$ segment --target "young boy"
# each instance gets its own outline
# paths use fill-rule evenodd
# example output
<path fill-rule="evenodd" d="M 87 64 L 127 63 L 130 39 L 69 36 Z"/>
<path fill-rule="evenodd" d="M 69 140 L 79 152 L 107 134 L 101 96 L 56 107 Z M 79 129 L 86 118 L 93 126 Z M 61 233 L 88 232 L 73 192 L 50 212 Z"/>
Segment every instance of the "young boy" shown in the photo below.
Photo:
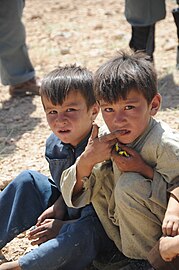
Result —
<path fill-rule="evenodd" d="M 25 269 L 44 270 L 59 269 L 72 270 L 82 270 L 90 264 L 100 251 L 104 251 L 107 246 L 113 247 L 113 243 L 107 236 L 91 204 L 78 210 L 68 208 L 65 204 L 61 195 L 59 187 L 59 179 L 63 170 L 69 167 L 74 163 L 76 159 L 84 150 L 91 132 L 93 122 L 98 114 L 99 106 L 95 100 L 93 88 L 93 78 L 91 73 L 87 69 L 71 65 L 72 66 L 59 67 L 48 74 L 43 80 L 40 93 L 47 121 L 53 133 L 47 140 L 46 147 L 46 158 L 48 162 L 53 181 L 47 177 L 35 171 L 26 171 L 22 173 L 5 188 L 0 194 L 0 213 L 4 214 L 0 221 L 0 249 L 4 247 L 7 243 L 20 233 L 28 229 L 33 225 L 36 224 L 35 228 L 30 232 L 29 239 L 32 240 L 32 244 L 39 246 L 20 258 L 18 261 L 5 263 L 0 266 L 0 269 L 13 270 Z"/>
<path fill-rule="evenodd" d="M 179 141 L 179 136 L 172 131 L 166 124 L 157 121 L 153 118 L 156 114 L 160 107 L 161 98 L 157 91 L 157 80 L 156 73 L 153 66 L 144 54 L 138 53 L 129 54 L 125 53 L 120 53 L 122 54 L 104 63 L 97 71 L 95 75 L 95 91 L 96 97 L 100 105 L 102 114 L 111 134 L 101 139 L 98 135 L 97 127 L 94 128 L 88 144 L 85 150 L 74 165 L 63 172 L 61 180 L 61 188 L 64 199 L 68 206 L 73 207 L 81 207 L 91 202 L 109 237 L 113 240 L 120 251 L 126 256 L 130 258 L 128 266 L 120 269 L 152 269 L 147 260 L 147 254 L 155 244 L 162 234 L 161 224 L 164 217 L 167 204 L 167 189 L 175 183 L 179 181 L 179 153 L 178 149 Z M 115 135 L 118 141 L 117 147 L 122 149 L 118 154 L 115 147 L 111 148 L 110 138 Z"/>

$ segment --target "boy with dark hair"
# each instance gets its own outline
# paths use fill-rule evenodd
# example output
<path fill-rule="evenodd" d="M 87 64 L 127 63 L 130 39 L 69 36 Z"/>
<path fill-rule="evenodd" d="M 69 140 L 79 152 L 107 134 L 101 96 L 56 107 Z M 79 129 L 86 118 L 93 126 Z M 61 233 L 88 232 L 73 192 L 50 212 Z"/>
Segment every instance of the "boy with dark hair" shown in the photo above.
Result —
<path fill-rule="evenodd" d="M 147 259 L 148 253 L 162 235 L 162 223 L 167 205 L 167 189 L 179 181 L 179 135 L 175 133 L 164 123 L 156 121 L 154 117 L 160 108 L 161 98 L 157 90 L 157 77 L 154 67 L 146 55 L 139 53 L 128 54 L 121 51 L 121 54 L 103 64 L 96 72 L 94 81 L 96 98 L 100 105 L 103 118 L 111 133 L 102 138 L 98 137 L 98 127 L 94 126 L 88 145 L 75 164 L 63 172 L 61 180 L 61 190 L 66 203 L 71 207 L 82 207 L 92 202 L 97 214 L 109 237 L 113 240 L 120 251 L 129 258 L 127 265 L 117 269 L 128 269 L 152 269 Z M 115 136 L 118 142 L 116 146 L 110 148 L 110 140 Z"/>
<path fill-rule="evenodd" d="M 13 270 L 25 269 L 46 270 L 56 269 L 73 270 L 82 270 L 90 264 L 100 251 L 104 251 L 107 246 L 113 247 L 113 243 L 107 236 L 91 204 L 81 209 L 72 209 L 66 206 L 60 191 L 59 184 L 59 179 L 63 171 L 74 163 L 76 159 L 84 150 L 91 132 L 93 123 L 99 111 L 99 107 L 95 99 L 93 88 L 93 78 L 92 73 L 85 68 L 82 68 L 72 64 L 71 66 L 59 67 L 48 74 L 43 80 L 40 92 L 42 101 L 48 124 L 53 132 L 47 140 L 45 153 L 49 166 L 53 181 L 47 177 L 35 171 L 26 171 L 22 173 L 7 186 L 0 194 L 0 212 L 4 214 L 0 221 L 0 248 L 2 248 L 18 234 L 28 229 L 35 224 L 34 229 L 30 231 L 29 238 L 34 246 L 36 244 L 40 246 L 20 258 L 18 261 L 5 263 L 0 266 L 0 269 Z"/>

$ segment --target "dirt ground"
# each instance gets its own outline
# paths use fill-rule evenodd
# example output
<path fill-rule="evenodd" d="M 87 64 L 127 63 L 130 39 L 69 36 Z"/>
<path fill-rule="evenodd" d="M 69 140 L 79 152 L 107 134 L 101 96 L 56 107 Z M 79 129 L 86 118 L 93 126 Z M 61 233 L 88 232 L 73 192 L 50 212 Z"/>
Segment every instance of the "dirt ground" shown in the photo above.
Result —
<path fill-rule="evenodd" d="M 63 1 L 53 0 L 47 0 L 39 1 L 31 0 L 26 2 L 26 6 L 24 10 L 24 22 L 26 27 L 27 37 L 27 43 L 29 47 L 29 54 L 36 70 L 36 75 L 41 78 L 47 73 L 60 64 L 75 63 L 87 66 L 94 72 L 104 60 L 116 54 L 120 49 L 128 50 L 128 45 L 131 35 L 130 26 L 125 19 L 124 14 L 124 0 L 110 0 L 106 1 L 100 0 L 69 0 Z M 46 138 L 50 134 L 50 130 L 47 125 L 40 99 L 38 96 L 12 99 L 8 92 L 8 87 L 0 86 L 0 189 L 2 189 L 18 174 L 25 169 L 33 169 L 49 175 L 47 163 L 44 158 L 44 147 Z M 176 59 L 177 35 L 176 29 L 171 12 L 172 8 L 176 7 L 176 1 L 167 0 L 167 15 L 165 19 L 157 23 L 156 28 L 156 48 L 154 57 L 159 80 L 159 92 L 161 93 L 163 100 L 162 108 L 157 117 L 169 123 L 174 129 L 179 130 L 179 72 L 176 68 Z M 30 244 L 26 238 L 24 233 L 15 239 L 2 250 L 8 260 L 14 260 L 31 248 Z M 97 122 L 102 123 L 100 115 Z"/>

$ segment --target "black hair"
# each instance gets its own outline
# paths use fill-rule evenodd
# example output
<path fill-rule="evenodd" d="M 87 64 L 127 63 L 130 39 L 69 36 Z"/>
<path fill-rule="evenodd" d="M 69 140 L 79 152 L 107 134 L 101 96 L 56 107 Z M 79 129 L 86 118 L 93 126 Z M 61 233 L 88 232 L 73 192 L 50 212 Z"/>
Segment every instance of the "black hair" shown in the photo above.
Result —
<path fill-rule="evenodd" d="M 109 103 L 116 103 L 120 98 L 125 99 L 130 91 L 133 89 L 141 92 L 147 101 L 148 105 L 152 101 L 153 97 L 157 94 L 157 75 L 154 67 L 149 58 L 146 54 L 140 52 L 136 52 L 126 53 L 122 51 L 117 56 L 109 60 L 105 63 L 99 67 L 94 76 L 94 89 L 96 98 L 98 101 L 103 100 Z"/>
<path fill-rule="evenodd" d="M 82 93 L 80 94 L 84 97 L 88 110 L 96 102 L 93 89 L 93 75 L 91 71 L 84 67 L 76 66 L 76 64 L 72 64 L 74 65 L 59 66 L 55 69 L 49 73 L 43 78 L 41 87 L 40 92 L 41 97 L 45 96 L 45 97 L 51 101 L 53 105 L 57 105 L 58 104 L 62 105 L 65 99 L 71 91 L 76 91 Z M 42 101 L 43 103 L 43 98 Z"/>

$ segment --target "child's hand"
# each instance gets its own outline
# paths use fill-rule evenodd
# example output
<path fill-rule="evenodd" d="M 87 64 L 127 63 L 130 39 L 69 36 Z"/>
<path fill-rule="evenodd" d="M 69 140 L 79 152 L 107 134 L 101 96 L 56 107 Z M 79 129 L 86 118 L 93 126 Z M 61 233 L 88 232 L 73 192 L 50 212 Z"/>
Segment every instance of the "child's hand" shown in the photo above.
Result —
<path fill-rule="evenodd" d="M 112 155 L 113 158 L 118 168 L 121 172 L 135 172 L 139 173 L 145 177 L 152 179 L 153 177 L 153 169 L 145 163 L 140 154 L 133 149 L 118 143 L 119 147 L 122 147 L 120 148 L 128 154 L 126 155 L 121 155 L 117 153 L 115 149 L 113 150 Z"/>
<path fill-rule="evenodd" d="M 63 220 L 55 219 L 46 219 L 40 224 L 37 225 L 39 226 L 34 226 L 34 229 L 33 229 L 29 232 L 28 239 L 33 241 L 30 243 L 33 245 L 39 245 L 49 240 L 54 238 L 59 234 L 60 230 L 64 224 L 73 222 L 76 220 L 61 221 Z"/>
<path fill-rule="evenodd" d="M 93 126 L 92 132 L 87 145 L 83 154 L 83 158 L 84 156 L 88 161 L 89 165 L 90 163 L 92 167 L 96 164 L 105 160 L 107 160 L 111 158 L 111 155 L 112 149 L 114 145 L 117 141 L 116 136 L 114 133 L 107 134 L 100 137 L 98 137 L 98 127 L 95 123 Z"/>
<path fill-rule="evenodd" d="M 93 126 L 92 133 L 89 139 L 87 146 L 86 146 L 85 150 L 77 161 L 76 166 L 76 174 L 77 180 L 73 190 L 73 195 L 80 193 L 83 187 L 83 183 L 82 180 L 84 176 L 89 177 L 91 173 L 94 166 L 95 165 L 105 160 L 107 160 L 111 158 L 111 154 L 113 146 L 117 142 L 116 135 L 115 133 L 108 134 L 103 136 L 99 138 L 98 135 L 98 126 L 94 124 Z"/>
<path fill-rule="evenodd" d="M 179 234 L 179 204 L 175 197 L 171 195 L 169 200 L 167 208 L 163 222 L 162 227 L 162 231 L 165 237 L 167 235 L 170 236 L 174 236 Z"/>
<path fill-rule="evenodd" d="M 45 219 L 51 218 L 55 218 L 55 215 L 53 210 L 53 206 L 52 206 L 48 208 L 38 217 L 37 221 L 36 226 L 40 225 Z"/>
<path fill-rule="evenodd" d="M 160 239 L 159 248 L 160 253 L 163 260 L 168 261 L 172 261 L 178 254 L 179 256 L 179 236 L 174 236 L 176 237 L 163 237 Z"/>
<path fill-rule="evenodd" d="M 169 212 L 165 217 L 163 221 L 162 227 L 162 231 L 165 237 L 166 236 L 175 236 L 179 234 L 179 220 L 178 215 L 177 217 L 174 213 L 172 214 L 173 213 L 169 214 Z"/>
<path fill-rule="evenodd" d="M 55 219 L 46 219 L 40 224 L 37 225 L 39 226 L 34 226 L 34 229 L 30 230 L 28 237 L 29 240 L 32 240 L 31 244 L 34 245 L 38 245 L 43 243 L 57 236 L 59 232 L 64 223 L 63 221 Z"/>

